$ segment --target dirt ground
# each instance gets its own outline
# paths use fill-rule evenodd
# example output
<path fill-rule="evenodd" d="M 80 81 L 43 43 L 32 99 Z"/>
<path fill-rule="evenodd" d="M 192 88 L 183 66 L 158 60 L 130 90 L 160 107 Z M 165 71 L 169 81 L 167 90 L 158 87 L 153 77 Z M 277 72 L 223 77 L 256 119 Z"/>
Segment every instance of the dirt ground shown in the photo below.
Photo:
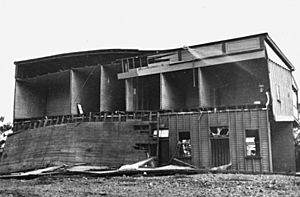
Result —
<path fill-rule="evenodd" d="M 16 180 L 12 179 L 4 180 L 0 180 L 0 196 L 57 196 L 145 196 L 300 196 L 300 177 L 277 175 L 255 175 L 233 174 L 210 174 L 184 175 L 164 176 L 148 177 L 144 176 L 128 177 L 130 176 L 103 178 L 78 176 L 52 176 L 44 177 L 28 180 Z"/>

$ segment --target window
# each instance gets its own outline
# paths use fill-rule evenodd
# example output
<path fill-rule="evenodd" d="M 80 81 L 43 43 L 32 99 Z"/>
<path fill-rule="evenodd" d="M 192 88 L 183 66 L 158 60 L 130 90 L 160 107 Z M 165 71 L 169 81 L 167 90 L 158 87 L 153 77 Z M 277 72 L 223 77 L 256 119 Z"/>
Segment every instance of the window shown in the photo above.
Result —
<path fill-rule="evenodd" d="M 259 131 L 257 130 L 246 130 L 246 156 L 260 156 L 260 152 L 259 135 Z"/>
<path fill-rule="evenodd" d="M 179 157 L 190 157 L 191 155 L 191 145 L 190 136 L 190 132 L 179 132 L 179 142 L 180 146 L 179 153 Z"/>
<path fill-rule="evenodd" d="M 229 131 L 228 126 L 221 126 L 217 127 L 210 127 L 210 136 L 213 137 L 228 137 L 229 135 Z"/>
<path fill-rule="evenodd" d="M 167 129 L 160 129 L 159 132 L 159 138 L 168 138 L 169 136 L 169 130 Z M 153 132 L 153 136 L 156 137 L 157 137 L 157 130 L 154 130 Z"/>

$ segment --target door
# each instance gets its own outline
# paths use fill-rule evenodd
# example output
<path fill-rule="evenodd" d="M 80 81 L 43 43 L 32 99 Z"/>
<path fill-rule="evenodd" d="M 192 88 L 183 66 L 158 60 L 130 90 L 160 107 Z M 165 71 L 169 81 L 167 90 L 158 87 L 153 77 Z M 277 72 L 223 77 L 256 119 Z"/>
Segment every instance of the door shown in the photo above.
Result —
<path fill-rule="evenodd" d="M 211 163 L 212 167 L 215 167 L 228 164 L 230 163 L 230 157 L 229 142 L 229 138 L 211 138 Z"/>

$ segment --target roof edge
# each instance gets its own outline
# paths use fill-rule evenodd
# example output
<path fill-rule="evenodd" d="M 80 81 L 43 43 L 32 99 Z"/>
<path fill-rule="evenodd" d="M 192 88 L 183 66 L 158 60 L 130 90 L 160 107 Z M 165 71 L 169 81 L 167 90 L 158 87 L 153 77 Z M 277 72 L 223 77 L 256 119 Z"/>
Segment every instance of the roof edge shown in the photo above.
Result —
<path fill-rule="evenodd" d="M 293 65 L 284 54 L 276 44 L 271 38 L 268 34 L 266 34 L 265 39 L 265 40 L 274 51 L 279 57 L 286 65 L 290 70 L 290 71 L 294 71 L 295 69 L 295 67 Z"/>
<path fill-rule="evenodd" d="M 64 58 L 76 56 L 92 55 L 96 54 L 115 53 L 150 53 L 157 52 L 154 50 L 147 50 L 129 49 L 102 49 L 98 50 L 80 51 L 78 52 L 64 53 L 37 58 L 27 59 L 29 60 L 14 61 L 14 64 L 17 65 L 31 63 L 42 61 L 47 61 L 47 60 Z"/>
<path fill-rule="evenodd" d="M 16 61 L 13 63 L 16 65 L 31 63 L 42 61 L 46 61 L 48 60 L 60 58 L 64 58 L 76 56 L 90 55 L 103 53 L 127 53 L 140 53 L 152 53 L 167 52 L 171 52 L 179 50 L 183 48 L 183 46 L 181 47 L 169 49 L 155 50 L 149 50 L 129 49 L 103 49 L 99 50 L 83 51 L 67 53 L 65 53 L 54 55 L 47 56 L 38 58 L 34 58 L 26 60 Z M 192 47 L 190 48 L 205 46 L 217 44 L 224 42 L 229 42 L 244 39 L 255 37 L 265 37 L 269 38 L 268 33 L 258 33 L 260 34 L 256 34 L 245 36 L 234 38 L 210 42 L 196 45 L 192 45 L 188 47 Z M 282 53 L 280 50 L 273 41 L 271 41 L 275 47 L 273 47 Z M 290 65 L 292 65 L 283 54 L 282 54 Z"/>

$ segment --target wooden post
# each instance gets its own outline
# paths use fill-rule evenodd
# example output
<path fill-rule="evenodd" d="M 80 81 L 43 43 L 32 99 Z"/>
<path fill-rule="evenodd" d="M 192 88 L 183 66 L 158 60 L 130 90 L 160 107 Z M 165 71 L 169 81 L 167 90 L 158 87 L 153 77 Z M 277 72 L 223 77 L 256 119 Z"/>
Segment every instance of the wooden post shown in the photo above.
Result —
<path fill-rule="evenodd" d="M 104 121 L 106 121 L 107 115 L 106 111 L 105 113 L 104 111 Z"/>
<path fill-rule="evenodd" d="M 139 57 L 140 67 L 142 67 L 142 59 L 143 58 Z"/>
<path fill-rule="evenodd" d="M 92 118 L 92 112 L 89 112 L 89 122 L 91 122 Z"/>
<path fill-rule="evenodd" d="M 152 111 L 150 111 L 149 114 L 149 121 L 152 121 Z"/>
<path fill-rule="evenodd" d="M 157 132 L 157 151 L 156 156 L 157 154 L 157 159 L 158 165 L 160 163 L 159 158 L 159 147 L 160 149 L 159 142 L 159 128 L 160 122 L 159 124 L 160 120 L 159 122 L 160 116 L 159 111 L 157 114 L 157 130 L 156 128 Z"/>
<path fill-rule="evenodd" d="M 56 123 L 56 125 L 59 124 L 59 116 L 57 116 Z"/>
<path fill-rule="evenodd" d="M 238 136 L 237 132 L 238 134 L 237 127 L 237 114 L 238 114 L 236 110 L 235 113 L 235 133 L 236 147 L 235 146 L 236 150 L 236 153 L 237 167 L 238 172 L 240 172 L 240 163 L 239 159 L 240 161 L 239 157 L 240 158 L 238 146 L 239 139 L 238 141 Z"/>
<path fill-rule="evenodd" d="M 51 117 L 49 125 L 52 125 L 53 123 L 53 119 Z"/>
<path fill-rule="evenodd" d="M 133 64 L 133 68 L 135 68 L 135 58 L 134 57 L 132 58 Z"/>
<path fill-rule="evenodd" d="M 261 139 L 261 135 L 260 122 L 259 124 L 260 119 L 259 114 L 260 114 L 259 110 L 256 110 L 257 114 L 257 126 L 259 134 L 259 139 L 260 151 L 260 155 L 258 156 L 261 156 L 262 155 L 261 142 L 260 143 Z M 262 156 L 259 160 L 260 169 L 260 173 L 262 173 Z"/>
<path fill-rule="evenodd" d="M 48 119 L 45 119 L 44 122 L 43 126 L 44 128 L 47 124 Z"/>
<path fill-rule="evenodd" d="M 130 63 L 128 58 L 127 57 L 128 70 L 130 69 Z"/>
<path fill-rule="evenodd" d="M 243 108 L 241 112 L 242 114 L 241 113 L 242 117 L 242 126 L 243 140 L 243 151 L 244 165 L 244 170 L 247 171 L 247 166 L 246 164 L 247 160 L 245 159 L 246 147 L 246 143 L 245 145 L 246 139 L 244 127 L 244 115 L 245 111 Z"/>

